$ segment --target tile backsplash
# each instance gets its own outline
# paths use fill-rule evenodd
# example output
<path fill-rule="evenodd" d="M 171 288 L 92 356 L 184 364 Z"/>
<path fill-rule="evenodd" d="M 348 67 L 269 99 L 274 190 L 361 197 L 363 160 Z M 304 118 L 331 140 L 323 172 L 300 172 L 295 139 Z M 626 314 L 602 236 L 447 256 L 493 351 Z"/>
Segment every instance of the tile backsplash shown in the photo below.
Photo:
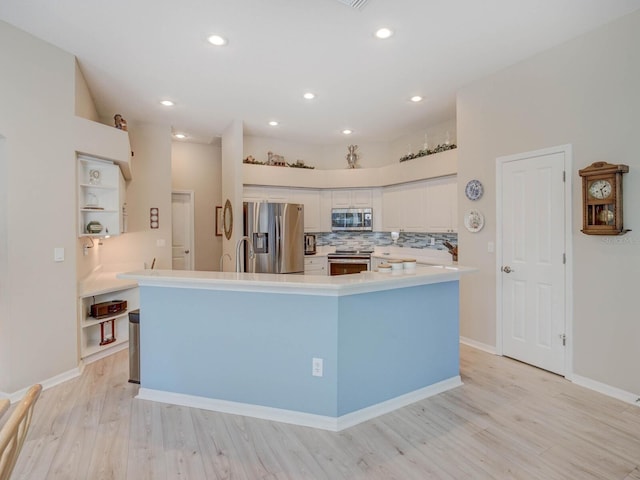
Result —
<path fill-rule="evenodd" d="M 315 233 L 317 246 L 336 246 L 347 247 L 357 249 L 372 249 L 376 247 L 380 247 L 393 245 L 390 232 L 322 232 Z M 457 233 L 451 233 L 447 234 L 441 233 L 421 233 L 401 232 L 396 244 L 399 247 L 422 249 L 426 249 L 449 250 L 444 246 L 443 242 L 448 242 L 457 245 Z"/>

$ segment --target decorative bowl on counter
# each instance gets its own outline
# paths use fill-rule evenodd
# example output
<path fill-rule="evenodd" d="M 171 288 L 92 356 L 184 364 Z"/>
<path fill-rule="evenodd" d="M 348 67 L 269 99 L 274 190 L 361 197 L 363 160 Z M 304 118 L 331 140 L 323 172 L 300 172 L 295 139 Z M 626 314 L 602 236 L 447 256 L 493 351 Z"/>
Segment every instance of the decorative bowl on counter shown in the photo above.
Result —
<path fill-rule="evenodd" d="M 92 221 L 87 224 L 86 230 L 88 234 L 97 234 L 102 232 L 103 228 L 102 224 L 96 221 Z"/>
<path fill-rule="evenodd" d="M 380 272 L 389 272 L 392 270 L 392 266 L 391 265 L 387 263 L 382 263 L 384 264 L 379 264 L 378 267 L 377 271 Z"/>

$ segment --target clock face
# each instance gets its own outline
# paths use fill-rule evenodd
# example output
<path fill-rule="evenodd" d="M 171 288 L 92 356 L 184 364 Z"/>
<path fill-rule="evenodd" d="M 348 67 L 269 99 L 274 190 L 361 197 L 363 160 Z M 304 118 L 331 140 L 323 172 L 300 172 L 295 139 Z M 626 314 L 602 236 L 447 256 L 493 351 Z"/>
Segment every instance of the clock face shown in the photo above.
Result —
<path fill-rule="evenodd" d="M 600 180 L 596 180 L 590 184 L 588 191 L 590 196 L 596 199 L 606 199 L 611 195 L 612 191 L 612 187 L 610 182 L 601 178 Z"/>

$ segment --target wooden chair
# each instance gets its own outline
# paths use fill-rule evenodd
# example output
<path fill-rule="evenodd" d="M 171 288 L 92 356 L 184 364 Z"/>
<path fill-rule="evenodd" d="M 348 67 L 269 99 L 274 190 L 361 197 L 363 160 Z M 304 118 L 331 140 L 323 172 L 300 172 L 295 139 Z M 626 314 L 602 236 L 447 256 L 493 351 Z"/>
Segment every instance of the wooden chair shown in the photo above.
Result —
<path fill-rule="evenodd" d="M 10 405 L 10 401 L 7 399 L 0 399 L 0 418 L 1 418 L 3 414 L 7 411 Z"/>
<path fill-rule="evenodd" d="M 42 386 L 39 383 L 29 388 L 29 389 L 23 398 L 14 410 L 0 431 L 0 480 L 8 480 L 10 477 L 23 445 L 31 422 L 34 406 L 42 390 Z"/>

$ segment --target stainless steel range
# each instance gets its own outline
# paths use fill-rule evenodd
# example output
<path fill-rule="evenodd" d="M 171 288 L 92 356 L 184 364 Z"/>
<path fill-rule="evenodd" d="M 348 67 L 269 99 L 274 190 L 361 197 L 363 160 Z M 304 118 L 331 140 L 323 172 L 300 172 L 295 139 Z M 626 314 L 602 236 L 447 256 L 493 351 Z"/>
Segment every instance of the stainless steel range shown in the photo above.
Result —
<path fill-rule="evenodd" d="M 351 274 L 371 270 L 371 255 L 374 251 L 370 250 L 341 249 L 337 248 L 335 253 L 328 254 L 329 275 L 340 275 Z"/>

